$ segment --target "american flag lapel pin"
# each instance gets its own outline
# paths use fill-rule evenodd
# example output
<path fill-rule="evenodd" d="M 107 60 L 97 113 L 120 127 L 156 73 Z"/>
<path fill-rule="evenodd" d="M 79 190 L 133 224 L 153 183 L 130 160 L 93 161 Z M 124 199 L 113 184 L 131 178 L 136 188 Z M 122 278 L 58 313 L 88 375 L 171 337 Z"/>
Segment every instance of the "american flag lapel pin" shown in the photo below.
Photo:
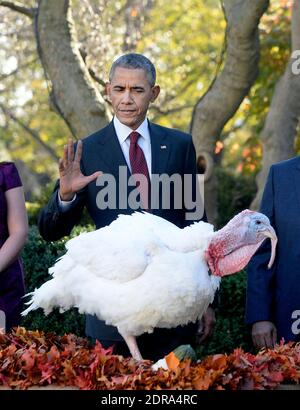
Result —
<path fill-rule="evenodd" d="M 162 149 L 166 149 L 168 147 L 165 145 L 161 145 L 160 148 Z"/>

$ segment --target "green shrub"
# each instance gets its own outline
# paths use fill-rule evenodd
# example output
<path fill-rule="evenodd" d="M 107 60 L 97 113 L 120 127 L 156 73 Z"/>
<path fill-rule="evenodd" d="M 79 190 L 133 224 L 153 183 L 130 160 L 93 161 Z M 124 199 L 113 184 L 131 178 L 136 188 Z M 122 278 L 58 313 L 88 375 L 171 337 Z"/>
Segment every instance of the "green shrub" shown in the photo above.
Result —
<path fill-rule="evenodd" d="M 199 347 L 197 354 L 200 356 L 204 356 L 210 354 L 221 353 L 225 352 L 229 353 L 239 346 L 250 352 L 252 348 L 249 331 L 245 323 L 245 299 L 246 277 L 245 271 L 241 271 L 235 275 L 222 278 L 221 286 L 220 286 L 218 306 L 215 311 L 216 315 L 216 323 L 212 337 Z"/>
<path fill-rule="evenodd" d="M 38 217 L 41 210 L 48 203 L 49 199 L 52 195 L 55 184 L 52 182 L 47 184 L 40 195 L 34 199 L 34 202 L 26 202 L 26 207 L 30 226 L 31 225 L 36 225 L 38 221 Z M 91 218 L 85 208 L 84 210 L 79 224 L 82 228 L 89 225 L 94 225 Z"/>
<path fill-rule="evenodd" d="M 241 211 L 249 207 L 256 191 L 255 176 L 245 176 L 241 174 L 235 174 L 223 168 L 218 168 L 216 172 L 217 176 L 218 184 L 218 217 L 217 226 L 222 227 L 235 215 Z"/>

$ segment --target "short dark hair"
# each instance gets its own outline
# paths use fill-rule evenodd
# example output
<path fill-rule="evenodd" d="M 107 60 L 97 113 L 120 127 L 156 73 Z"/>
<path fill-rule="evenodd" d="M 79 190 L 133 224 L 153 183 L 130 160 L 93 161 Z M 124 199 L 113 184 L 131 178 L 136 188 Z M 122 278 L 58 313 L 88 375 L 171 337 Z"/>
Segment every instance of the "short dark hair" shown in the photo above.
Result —
<path fill-rule="evenodd" d="M 151 87 L 155 86 L 156 78 L 156 71 L 154 66 L 152 62 L 148 58 L 141 54 L 134 53 L 130 53 L 120 56 L 112 65 L 109 75 L 109 80 L 111 81 L 117 67 L 127 68 L 132 69 L 143 69 L 146 74 Z"/>

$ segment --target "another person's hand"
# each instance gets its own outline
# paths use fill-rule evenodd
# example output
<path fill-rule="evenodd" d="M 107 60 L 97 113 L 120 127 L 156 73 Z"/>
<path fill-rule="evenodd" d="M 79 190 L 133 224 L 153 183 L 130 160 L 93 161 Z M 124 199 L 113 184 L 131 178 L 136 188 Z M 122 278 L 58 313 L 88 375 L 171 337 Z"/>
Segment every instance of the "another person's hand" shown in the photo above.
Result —
<path fill-rule="evenodd" d="M 81 171 L 80 167 L 80 163 L 82 152 L 82 141 L 80 140 L 78 141 L 77 148 L 74 155 L 74 145 L 72 139 L 69 139 L 68 144 L 64 146 L 64 152 L 63 159 L 59 159 L 60 188 L 59 192 L 61 200 L 66 201 L 70 201 L 78 191 L 82 189 L 92 181 L 102 174 L 101 171 L 98 171 L 89 176 L 84 176 Z"/>
<path fill-rule="evenodd" d="M 252 338 L 254 346 L 259 349 L 266 347 L 267 348 L 273 348 L 277 340 L 277 331 L 275 326 L 272 322 L 268 321 L 261 321 L 254 323 L 252 327 Z"/>
<path fill-rule="evenodd" d="M 209 306 L 207 310 L 199 322 L 197 334 L 197 340 L 199 344 L 209 337 L 210 337 L 213 331 L 216 320 L 215 315 L 214 309 L 210 307 Z"/>

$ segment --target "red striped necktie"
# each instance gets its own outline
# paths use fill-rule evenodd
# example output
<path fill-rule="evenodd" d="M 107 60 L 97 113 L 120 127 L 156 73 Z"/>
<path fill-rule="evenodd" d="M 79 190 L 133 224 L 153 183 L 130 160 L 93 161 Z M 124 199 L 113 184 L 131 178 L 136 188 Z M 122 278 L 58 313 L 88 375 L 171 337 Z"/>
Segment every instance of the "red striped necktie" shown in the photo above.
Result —
<path fill-rule="evenodd" d="M 129 134 L 130 142 L 129 156 L 131 167 L 131 171 L 133 176 L 136 174 L 140 174 L 145 176 L 146 178 L 141 181 L 142 183 L 137 179 L 136 184 L 140 193 L 140 197 L 142 205 L 145 210 L 149 210 L 150 198 L 150 180 L 149 173 L 146 160 L 143 152 L 141 148 L 137 142 L 141 135 L 137 132 L 134 131 Z"/>

